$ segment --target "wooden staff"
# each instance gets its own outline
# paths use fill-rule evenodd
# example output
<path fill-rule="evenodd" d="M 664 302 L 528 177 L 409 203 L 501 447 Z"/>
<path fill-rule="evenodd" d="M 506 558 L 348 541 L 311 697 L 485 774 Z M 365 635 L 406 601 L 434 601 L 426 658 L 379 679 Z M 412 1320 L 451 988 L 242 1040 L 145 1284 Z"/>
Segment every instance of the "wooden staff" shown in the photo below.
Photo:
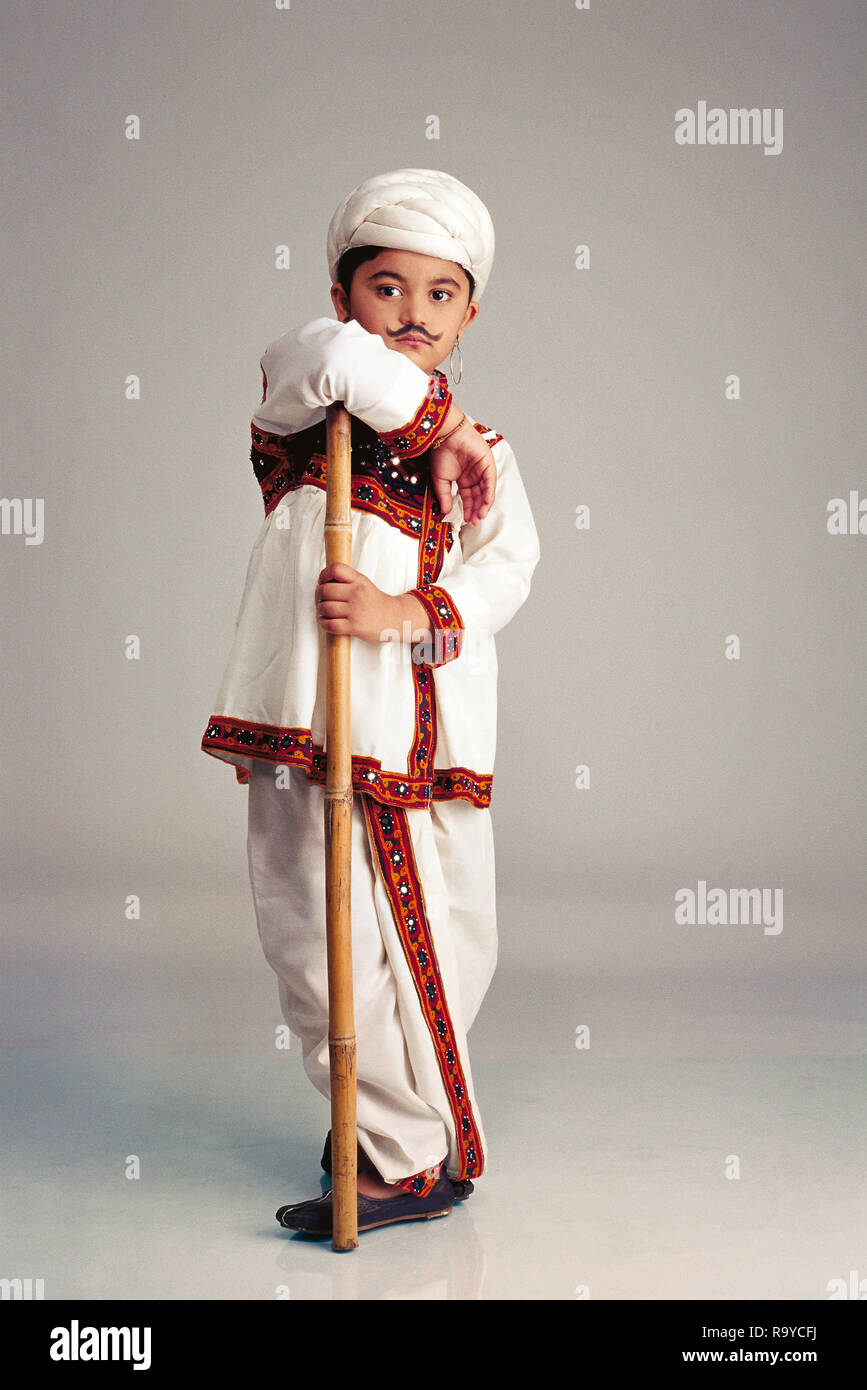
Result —
<path fill-rule="evenodd" d="M 352 794 L 350 723 L 350 636 L 326 633 L 326 775 L 325 800 L 326 914 L 332 1150 L 332 1174 L 333 1250 L 342 1251 L 357 1248 L 356 1049 L 353 997 L 350 882 L 352 833 Z M 326 565 L 337 561 L 352 564 L 350 415 L 340 401 L 326 407 L 327 457 L 325 532 Z"/>

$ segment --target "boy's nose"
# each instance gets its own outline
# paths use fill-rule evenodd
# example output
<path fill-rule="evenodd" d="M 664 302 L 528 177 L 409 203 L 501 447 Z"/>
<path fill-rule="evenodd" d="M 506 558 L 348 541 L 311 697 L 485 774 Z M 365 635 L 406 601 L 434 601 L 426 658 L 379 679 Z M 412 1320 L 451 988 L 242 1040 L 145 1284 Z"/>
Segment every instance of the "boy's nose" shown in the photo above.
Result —
<path fill-rule="evenodd" d="M 401 322 L 406 325 L 411 324 L 422 328 L 426 327 L 425 312 L 425 302 L 421 297 L 417 300 L 410 295 L 404 297 L 400 314 Z"/>

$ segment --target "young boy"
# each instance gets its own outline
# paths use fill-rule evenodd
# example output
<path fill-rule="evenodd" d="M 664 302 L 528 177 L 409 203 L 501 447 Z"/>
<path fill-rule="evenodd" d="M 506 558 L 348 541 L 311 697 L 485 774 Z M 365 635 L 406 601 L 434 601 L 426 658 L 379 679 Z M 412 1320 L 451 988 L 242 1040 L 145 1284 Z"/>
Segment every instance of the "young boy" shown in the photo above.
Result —
<path fill-rule="evenodd" d="M 465 1042 L 496 964 L 495 865 L 490 805 L 496 736 L 497 662 L 494 637 L 526 599 L 539 554 L 538 536 L 513 452 L 503 437 L 471 420 L 455 403 L 439 363 L 452 355 L 477 312 L 493 259 L 494 231 L 485 205 L 459 181 L 439 171 L 403 169 L 369 179 L 349 194 L 332 217 L 327 244 L 336 319 L 320 318 L 281 336 L 262 355 L 263 396 L 252 422 L 252 460 L 266 515 L 250 560 L 229 661 L 202 744 L 203 750 L 236 765 L 237 780 L 249 786 L 248 861 L 262 950 L 277 975 L 281 1014 L 301 1043 L 305 1072 L 324 1096 L 330 1096 L 324 882 L 325 632 L 351 634 L 352 825 L 351 908 L 357 1060 L 358 1229 L 449 1213 L 484 1169 L 486 1147 Z M 342 399 L 352 418 L 352 565 L 325 565 L 325 406 Z M 278 1222 L 295 1230 L 331 1235 L 331 1191 L 317 1199 L 278 1210 Z"/>

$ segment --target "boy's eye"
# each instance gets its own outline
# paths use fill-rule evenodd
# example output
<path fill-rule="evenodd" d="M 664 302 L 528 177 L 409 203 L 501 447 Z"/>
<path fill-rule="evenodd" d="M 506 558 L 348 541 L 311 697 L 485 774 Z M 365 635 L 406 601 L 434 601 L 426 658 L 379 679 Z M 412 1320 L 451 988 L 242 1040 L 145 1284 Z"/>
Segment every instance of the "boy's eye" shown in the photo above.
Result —
<path fill-rule="evenodd" d="M 377 292 L 386 297 L 395 297 L 389 292 L 393 291 L 398 295 L 400 292 L 400 287 L 395 285 L 383 285 L 377 286 Z M 435 301 L 440 303 L 452 297 L 449 291 L 438 288 L 430 292 L 436 296 L 444 297 Z"/>

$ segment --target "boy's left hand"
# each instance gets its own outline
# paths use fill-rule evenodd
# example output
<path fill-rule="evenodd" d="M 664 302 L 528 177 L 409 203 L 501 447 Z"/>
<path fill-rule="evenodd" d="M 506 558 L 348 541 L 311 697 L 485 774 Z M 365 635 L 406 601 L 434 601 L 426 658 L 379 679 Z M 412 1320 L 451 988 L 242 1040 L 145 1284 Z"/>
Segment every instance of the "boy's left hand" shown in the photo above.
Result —
<path fill-rule="evenodd" d="M 395 596 L 387 594 L 376 586 L 367 576 L 343 562 L 333 562 L 321 571 L 315 591 L 317 622 L 323 631 L 340 635 L 349 634 L 370 642 L 381 642 L 384 629 L 401 631 L 401 625 Z"/>
<path fill-rule="evenodd" d="M 469 422 L 465 421 L 441 446 L 434 443 L 431 453 L 431 474 L 433 490 L 444 516 L 448 515 L 454 504 L 451 488 L 451 481 L 457 481 L 465 523 L 477 526 L 487 514 L 494 499 L 497 480 L 497 468 L 490 446 Z"/>

